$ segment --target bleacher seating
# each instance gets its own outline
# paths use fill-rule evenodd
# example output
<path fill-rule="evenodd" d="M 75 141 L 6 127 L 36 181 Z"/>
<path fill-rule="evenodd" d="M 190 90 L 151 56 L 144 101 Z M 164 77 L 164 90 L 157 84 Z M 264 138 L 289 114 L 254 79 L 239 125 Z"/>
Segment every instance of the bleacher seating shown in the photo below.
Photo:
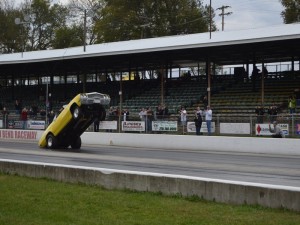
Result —
<path fill-rule="evenodd" d="M 177 114 L 180 106 L 186 106 L 189 114 L 193 114 L 196 107 L 199 106 L 203 109 L 203 105 L 201 101 L 201 97 L 206 94 L 207 86 L 207 82 L 205 78 L 193 77 L 187 80 L 177 79 L 168 80 L 164 88 L 164 95 L 162 100 L 160 83 L 157 79 L 149 80 L 149 79 L 137 81 L 122 81 L 122 109 L 126 108 L 130 111 L 131 115 L 138 114 L 141 108 L 151 107 L 154 110 L 157 106 L 163 102 L 168 108 L 171 114 Z M 261 82 L 259 79 L 256 86 L 258 91 L 253 92 L 251 81 L 240 81 L 237 84 L 232 76 L 216 76 L 212 82 L 212 87 L 211 106 L 215 115 L 226 115 L 230 116 L 245 115 L 254 115 L 254 110 L 256 106 L 261 105 Z M 293 94 L 295 89 L 300 87 L 300 76 L 271 76 L 264 80 L 264 106 L 268 107 L 273 103 L 285 110 L 288 97 Z M 45 99 L 39 99 L 41 86 L 24 85 L 14 87 L 14 99 L 12 97 L 12 92 L 11 87 L 1 87 L 0 93 L 1 103 L 7 107 L 10 111 L 14 111 L 14 100 L 17 99 L 21 99 L 25 107 L 30 108 L 33 104 L 37 105 L 39 109 L 45 108 Z M 54 109 L 57 110 L 64 104 L 65 104 L 77 94 L 83 91 L 83 83 L 73 83 L 71 84 L 55 84 L 49 91 Z M 85 89 L 86 93 L 95 91 L 109 94 L 112 97 L 111 106 L 119 107 L 120 103 L 120 97 L 119 92 L 121 89 L 119 81 L 113 81 L 107 84 L 103 82 L 86 82 Z M 46 90 L 45 84 L 42 90 Z M 300 108 L 298 107 L 298 113 Z"/>

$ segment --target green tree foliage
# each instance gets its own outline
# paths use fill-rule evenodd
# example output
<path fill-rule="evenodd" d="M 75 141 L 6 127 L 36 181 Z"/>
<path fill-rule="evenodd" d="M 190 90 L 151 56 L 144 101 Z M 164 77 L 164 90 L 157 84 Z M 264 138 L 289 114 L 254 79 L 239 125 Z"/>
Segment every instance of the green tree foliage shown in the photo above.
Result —
<path fill-rule="evenodd" d="M 82 45 L 83 41 L 82 39 L 83 29 L 75 25 L 71 26 L 73 27 L 63 27 L 56 30 L 56 36 L 53 42 L 53 48 L 58 49 L 70 47 L 78 46 Z"/>
<path fill-rule="evenodd" d="M 22 40 L 24 39 L 22 35 L 20 34 L 18 26 L 16 26 L 15 21 L 14 23 L 15 18 L 20 17 L 20 12 L 12 7 L 12 5 L 7 1 L 1 1 L 0 4 L 0 52 L 3 53 L 11 53 L 17 51 L 21 51 L 22 47 Z"/>
<path fill-rule="evenodd" d="M 203 6 L 201 0 L 167 0 L 163 1 L 155 0 L 106 0 L 105 7 L 100 11 L 101 19 L 96 24 L 95 30 L 96 29 L 98 36 L 98 42 L 108 42 L 162 36 L 173 35 L 196 33 L 208 31 L 209 27 L 209 10 L 208 6 Z"/>
<path fill-rule="evenodd" d="M 27 26 L 28 39 L 26 43 L 26 50 L 32 51 L 33 50 L 44 50 L 50 48 L 52 48 L 52 44 L 55 38 L 55 31 L 60 28 L 66 26 L 66 17 L 68 12 L 66 8 L 62 6 L 57 4 L 51 5 L 49 0 L 33 0 L 29 6 L 28 4 L 24 6 L 24 13 L 30 16 L 30 22 Z"/>
<path fill-rule="evenodd" d="M 283 18 L 285 23 L 287 24 L 289 23 L 300 22 L 300 0 L 280 0 L 285 9 L 281 14 Z"/>
<path fill-rule="evenodd" d="M 175 35 L 195 33 L 208 31 L 209 27 L 209 7 L 203 5 L 202 0 L 166 0 L 162 1 L 156 0 L 70 0 L 70 5 L 54 4 L 54 0 L 24 0 L 22 4 L 14 5 L 14 0 L 0 0 L 0 52 L 5 53 L 40 50 L 55 48 L 64 48 L 82 45 L 86 35 L 86 44 L 90 44 L 135 39 L 157 37 L 171 35 Z M 15 18 L 20 18 L 20 24 L 15 24 Z M 216 27 L 213 23 L 213 31 Z M 86 27 L 85 33 L 83 28 Z"/>

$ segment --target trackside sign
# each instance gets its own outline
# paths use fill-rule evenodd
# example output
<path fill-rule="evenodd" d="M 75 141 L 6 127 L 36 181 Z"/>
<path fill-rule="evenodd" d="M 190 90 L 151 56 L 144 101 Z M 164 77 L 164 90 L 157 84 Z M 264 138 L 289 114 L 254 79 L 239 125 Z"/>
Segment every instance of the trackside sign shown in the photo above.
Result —
<path fill-rule="evenodd" d="M 7 139 L 30 140 L 37 140 L 37 131 L 21 130 L 0 130 L 0 139 Z"/>

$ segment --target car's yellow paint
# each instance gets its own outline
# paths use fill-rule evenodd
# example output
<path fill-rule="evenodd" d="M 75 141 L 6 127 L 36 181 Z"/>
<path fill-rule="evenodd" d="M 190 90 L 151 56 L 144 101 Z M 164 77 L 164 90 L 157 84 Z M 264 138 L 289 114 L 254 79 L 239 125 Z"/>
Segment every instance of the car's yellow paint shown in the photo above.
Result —
<path fill-rule="evenodd" d="M 67 124 L 71 121 L 72 117 L 71 107 L 75 104 L 80 107 L 81 105 L 81 103 L 80 98 L 81 94 L 79 94 L 73 98 L 70 102 L 62 111 L 58 116 L 47 128 L 41 137 L 38 144 L 41 147 L 46 147 L 47 143 L 47 135 L 51 133 L 52 134 L 55 136 L 57 136 Z"/>

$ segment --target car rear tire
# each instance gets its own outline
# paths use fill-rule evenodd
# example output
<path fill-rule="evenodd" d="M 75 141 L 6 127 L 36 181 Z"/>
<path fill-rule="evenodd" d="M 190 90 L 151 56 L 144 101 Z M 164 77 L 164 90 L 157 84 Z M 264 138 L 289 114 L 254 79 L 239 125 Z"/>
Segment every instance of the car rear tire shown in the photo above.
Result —
<path fill-rule="evenodd" d="M 52 149 L 56 148 L 57 146 L 57 139 L 54 135 L 50 134 L 47 136 L 47 148 Z"/>
<path fill-rule="evenodd" d="M 71 144 L 71 148 L 74 149 L 80 149 L 81 147 L 81 138 L 80 137 L 76 138 L 76 140 Z"/>

